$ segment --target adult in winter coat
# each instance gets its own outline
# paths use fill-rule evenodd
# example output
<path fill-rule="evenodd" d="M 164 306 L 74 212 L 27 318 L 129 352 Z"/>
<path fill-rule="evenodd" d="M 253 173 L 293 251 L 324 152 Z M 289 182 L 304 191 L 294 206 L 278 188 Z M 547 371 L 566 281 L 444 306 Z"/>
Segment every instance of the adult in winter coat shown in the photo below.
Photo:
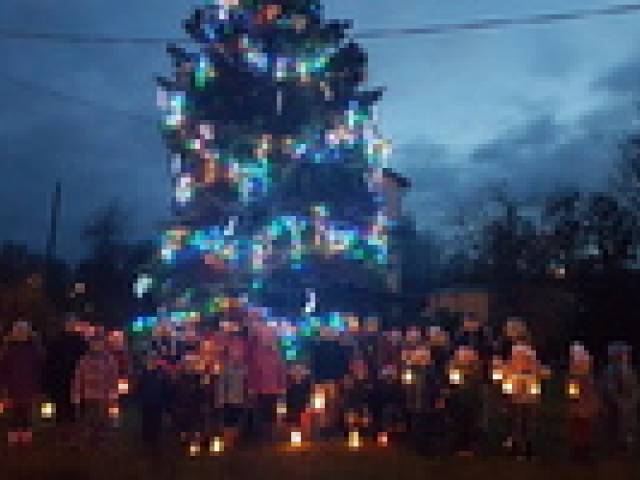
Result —
<path fill-rule="evenodd" d="M 75 329 L 75 321 L 71 318 L 65 322 L 64 329 L 46 347 L 46 360 L 45 375 L 47 391 L 56 406 L 56 422 L 67 423 L 74 421 L 74 410 L 69 394 L 77 362 L 86 353 L 88 346 L 86 341 Z"/>
<path fill-rule="evenodd" d="M 41 349 L 29 323 L 25 321 L 16 321 L 8 335 L 0 360 L 0 390 L 4 390 L 10 403 L 11 417 L 8 433 L 8 441 L 11 446 L 20 443 L 29 444 L 32 440 L 32 414 L 34 406 L 42 391 L 41 381 L 42 355 Z"/>

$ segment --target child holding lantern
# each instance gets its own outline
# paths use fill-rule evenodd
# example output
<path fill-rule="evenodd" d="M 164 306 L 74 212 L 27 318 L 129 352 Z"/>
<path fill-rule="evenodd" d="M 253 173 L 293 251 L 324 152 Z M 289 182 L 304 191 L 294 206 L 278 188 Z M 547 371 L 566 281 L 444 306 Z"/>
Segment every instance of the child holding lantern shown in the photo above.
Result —
<path fill-rule="evenodd" d="M 570 347 L 569 366 L 569 373 L 566 385 L 566 393 L 568 401 L 568 436 L 571 454 L 574 459 L 584 461 L 588 460 L 593 456 L 595 430 L 599 411 L 600 403 L 593 373 L 593 359 L 583 344 L 575 343 Z"/>
<path fill-rule="evenodd" d="M 456 349 L 448 368 L 448 373 L 450 388 L 450 397 L 449 401 L 453 439 L 453 447 L 459 456 L 472 457 L 480 448 L 481 433 L 482 393 L 483 371 L 478 352 L 474 349 L 467 345 L 461 345 Z"/>
<path fill-rule="evenodd" d="M 542 380 L 550 378 L 550 371 L 538 361 L 535 349 L 530 344 L 519 342 L 513 346 L 509 360 L 505 363 L 503 369 L 502 392 L 507 397 L 509 417 L 511 424 L 511 432 L 510 443 L 513 452 L 518 459 L 531 458 L 533 454 L 533 439 L 536 429 L 536 424 L 542 389 Z"/>

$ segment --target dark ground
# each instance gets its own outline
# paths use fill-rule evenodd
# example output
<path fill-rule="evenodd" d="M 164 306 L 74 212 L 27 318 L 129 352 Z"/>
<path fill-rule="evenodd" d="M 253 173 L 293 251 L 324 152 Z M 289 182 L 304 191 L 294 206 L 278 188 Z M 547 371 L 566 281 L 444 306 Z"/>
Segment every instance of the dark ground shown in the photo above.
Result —
<path fill-rule="evenodd" d="M 492 421 L 491 453 L 475 459 L 461 459 L 451 456 L 439 459 L 417 455 L 407 445 L 399 445 L 399 439 L 392 439 L 389 448 L 380 448 L 368 442 L 362 450 L 354 452 L 347 449 L 345 443 L 339 441 L 314 443 L 310 448 L 295 452 L 288 451 L 282 446 L 261 447 L 257 446 L 229 449 L 220 456 L 189 458 L 185 449 L 169 440 L 174 435 L 167 435 L 167 443 L 163 448 L 164 455 L 154 460 L 142 453 L 139 438 L 139 420 L 136 408 L 125 408 L 124 426 L 116 431 L 103 447 L 60 442 L 61 431 L 43 422 L 36 430 L 33 447 L 7 450 L 5 438 L 6 418 L 0 417 L 0 480 L 109 480 L 130 479 L 179 480 L 183 479 L 232 480 L 354 480 L 358 479 L 385 480 L 455 480 L 459 479 L 488 480 L 592 480 L 640 480 L 640 454 L 632 459 L 606 459 L 586 466 L 569 462 L 563 434 L 563 410 L 559 401 L 547 401 L 541 413 L 541 423 L 536 443 L 538 458 L 530 462 L 519 462 L 500 454 L 500 439 L 504 437 L 504 425 Z M 606 448 L 604 437 L 599 435 L 601 448 Z"/>
<path fill-rule="evenodd" d="M 545 459 L 524 462 L 498 457 L 475 459 L 460 459 L 452 457 L 436 459 L 419 456 L 402 447 L 381 449 L 372 445 L 356 452 L 350 451 L 340 442 L 314 444 L 312 448 L 297 452 L 286 451 L 283 447 L 234 449 L 216 457 L 189 458 L 177 449 L 168 449 L 172 454 L 153 460 L 143 455 L 125 438 L 116 438 L 108 446 L 99 449 L 89 445 L 70 447 L 45 439 L 41 435 L 33 447 L 14 449 L 8 455 L 5 447 L 0 465 L 0 480 L 46 480 L 50 479 L 79 480 L 156 479 L 160 480 L 197 479 L 271 479 L 286 480 L 303 479 L 344 480 L 367 479 L 376 480 L 427 479 L 520 480 L 537 479 L 550 480 L 554 479 L 583 480 L 597 479 L 616 480 L 640 480 L 640 464 L 637 460 L 610 460 L 591 465 L 577 465 L 564 461 Z"/>

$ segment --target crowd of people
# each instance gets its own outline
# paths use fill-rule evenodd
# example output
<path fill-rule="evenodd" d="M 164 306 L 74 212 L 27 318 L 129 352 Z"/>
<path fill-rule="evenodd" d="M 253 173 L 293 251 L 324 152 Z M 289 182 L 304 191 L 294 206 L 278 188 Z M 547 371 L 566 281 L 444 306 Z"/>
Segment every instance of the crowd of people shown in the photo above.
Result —
<path fill-rule="evenodd" d="M 37 416 L 49 421 L 66 442 L 95 446 L 107 440 L 127 409 L 140 413 L 140 442 L 151 455 L 161 453 L 168 437 L 178 439 L 188 455 L 219 453 L 232 446 L 281 442 L 295 449 L 319 439 L 344 438 L 350 448 L 359 448 L 365 441 L 383 448 L 391 443 L 411 445 L 428 455 L 472 456 L 489 452 L 496 437 L 500 448 L 524 460 L 537 454 L 536 434 L 544 401 L 562 405 L 567 445 L 573 458 L 589 460 L 602 453 L 600 438 L 609 454 L 631 453 L 636 446 L 640 389 L 630 346 L 620 342 L 609 345 L 606 361 L 596 363 L 585 345 L 578 342 L 568 346 L 564 367 L 552 370 L 541 362 L 526 321 L 513 317 L 494 329 L 472 314 L 465 314 L 454 332 L 437 326 L 379 330 L 376 321 L 343 329 L 322 328 L 304 344 L 306 355 L 297 361 L 285 360 L 281 347 L 282 338 L 274 324 L 249 316 L 243 321 L 225 322 L 216 331 L 203 331 L 196 322 L 160 322 L 141 347 L 132 348 L 133 338 L 120 330 L 109 331 L 71 317 L 57 336 L 42 342 L 27 321 L 16 320 L 0 347 L 0 411 L 7 419 L 7 442 L 10 447 L 31 444 Z"/>

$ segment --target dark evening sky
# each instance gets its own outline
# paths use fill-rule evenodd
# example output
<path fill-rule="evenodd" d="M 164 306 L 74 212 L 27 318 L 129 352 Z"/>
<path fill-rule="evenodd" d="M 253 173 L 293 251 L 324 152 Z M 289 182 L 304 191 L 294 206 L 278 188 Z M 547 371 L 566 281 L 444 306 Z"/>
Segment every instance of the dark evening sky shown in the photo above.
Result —
<path fill-rule="evenodd" d="M 560 185 L 575 183 L 594 189 L 605 180 L 614 157 L 611 153 L 614 139 L 632 124 L 634 100 L 640 93 L 640 14 L 542 26 L 364 41 L 370 57 L 370 83 L 388 88 L 380 107 L 382 131 L 395 144 L 392 166 L 411 177 L 415 187 L 408 199 L 408 208 L 420 213 L 420 226 L 439 227 L 452 205 L 469 200 L 486 183 L 503 178 L 518 194 L 539 194 Z M 131 215 L 132 236 L 152 238 L 157 221 L 167 216 L 169 200 L 166 154 L 156 127 L 154 75 L 169 72 L 169 62 L 162 45 L 77 45 L 1 40 L 0 49 L 3 65 L 0 69 L 0 239 L 27 242 L 36 249 L 43 248 L 48 219 L 48 200 L 56 179 L 63 181 L 63 206 L 59 250 L 65 256 L 77 258 L 82 243 L 78 236 L 81 226 L 91 212 L 119 196 Z M 198 1 L 4 0 L 0 4 L 0 27 L 28 31 L 65 32 L 128 36 L 180 37 L 180 23 Z M 356 30 L 378 27 L 402 27 L 438 23 L 454 23 L 489 17 L 508 17 L 609 5 L 614 0 L 539 0 L 527 3 L 510 0 L 460 0 L 453 2 L 438 0 L 325 0 L 329 18 L 354 18 Z M 110 107 L 105 109 L 50 94 L 37 86 L 64 92 Z M 134 112 L 150 120 L 129 117 L 115 110 Z"/>

